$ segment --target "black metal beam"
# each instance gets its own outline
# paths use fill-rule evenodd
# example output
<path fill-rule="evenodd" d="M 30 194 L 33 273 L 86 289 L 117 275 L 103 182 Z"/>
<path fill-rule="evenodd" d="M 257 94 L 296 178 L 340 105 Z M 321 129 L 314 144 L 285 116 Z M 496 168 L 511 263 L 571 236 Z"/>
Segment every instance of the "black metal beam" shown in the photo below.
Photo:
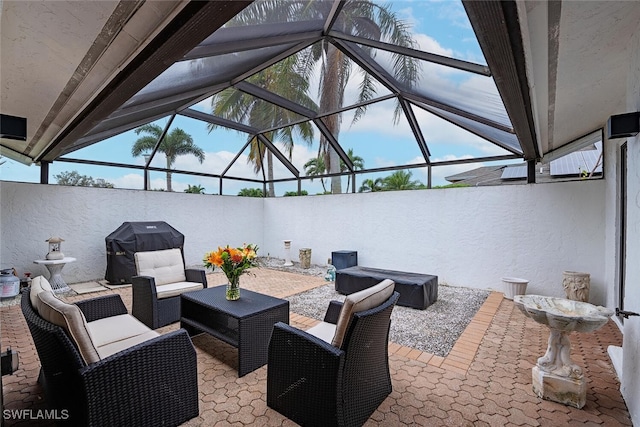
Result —
<path fill-rule="evenodd" d="M 163 72 L 176 61 L 180 59 L 203 40 L 251 3 L 251 1 L 220 1 L 204 2 L 195 0 L 189 2 L 158 34 L 139 54 L 123 67 L 116 77 L 107 84 L 91 103 L 79 112 L 76 117 L 51 143 L 36 160 L 54 160 L 68 147 L 115 111 L 135 94 Z"/>
<path fill-rule="evenodd" d="M 414 104 L 419 108 L 421 108 L 438 117 L 454 125 L 462 128 L 471 133 L 496 145 L 517 155 L 521 156 L 522 153 L 505 144 L 499 140 L 486 136 L 466 125 L 462 123 L 459 123 L 446 116 L 435 110 L 429 105 L 420 105 L 416 103 Z"/>
<path fill-rule="evenodd" d="M 331 31 L 328 35 L 332 38 L 356 43 L 394 53 L 396 53 L 414 58 L 449 67 L 485 76 L 491 76 L 491 71 L 487 66 L 426 52 L 410 48 L 395 45 L 371 39 L 364 38 L 334 31 Z"/>
<path fill-rule="evenodd" d="M 338 39 L 331 39 L 334 45 L 368 73 L 375 77 L 379 81 L 391 92 L 394 94 L 400 94 L 400 89 L 397 84 L 397 80 L 376 63 L 367 59 L 368 55 L 360 48 L 352 46 Z"/>
<path fill-rule="evenodd" d="M 512 0 L 497 1 L 487 0 L 463 0 L 463 4 L 489 67 L 494 77 L 495 82 L 523 151 L 525 160 L 537 160 L 542 157 L 538 146 L 533 115 L 533 107 L 529 92 L 530 88 L 526 70 L 526 64 L 520 24 L 516 2 Z"/>
<path fill-rule="evenodd" d="M 345 152 L 342 147 L 330 131 L 322 119 L 314 119 L 313 121 L 328 142 L 345 164 L 351 173 L 354 171 L 353 163 L 352 162 Z"/>
<path fill-rule="evenodd" d="M 401 95 L 406 99 L 410 100 L 420 107 L 419 103 L 432 106 L 451 113 L 483 124 L 503 131 L 509 133 L 514 133 L 512 129 L 500 123 L 455 107 L 450 106 L 426 97 L 406 92 Z"/>
<path fill-rule="evenodd" d="M 215 116 L 199 111 L 189 108 L 179 111 L 179 114 L 188 117 L 231 129 L 249 134 L 257 134 L 260 130 L 251 126 L 246 125 L 226 119 Z"/>
<path fill-rule="evenodd" d="M 528 160 L 527 163 L 527 183 L 529 184 L 536 183 L 536 160 Z"/>
<path fill-rule="evenodd" d="M 196 47 L 182 58 L 183 61 L 215 56 L 269 47 L 295 43 L 315 41 L 322 37 L 322 32 L 318 30 L 291 34 L 240 40 L 226 41 L 220 43 L 202 44 Z M 246 27 L 236 27 L 232 30 L 246 31 Z M 231 28 L 225 28 L 226 31 L 231 30 Z"/>
<path fill-rule="evenodd" d="M 324 35 L 330 32 L 346 2 L 339 0 L 335 0 L 328 15 L 325 22 L 323 29 Z"/>
<path fill-rule="evenodd" d="M 421 130 L 412 108 L 409 102 L 405 99 L 401 99 L 400 103 L 412 131 L 420 149 L 423 155 L 425 162 L 430 163 L 430 153 L 427 146 L 424 136 Z"/>
<path fill-rule="evenodd" d="M 250 137 L 245 144 L 243 146 L 237 153 L 220 175 L 222 177 L 226 176 L 225 175 L 235 163 L 249 145 L 251 140 Z"/>
<path fill-rule="evenodd" d="M 384 101 L 391 99 L 396 98 L 396 95 L 392 94 L 388 94 L 377 98 L 353 104 L 349 106 L 326 112 L 317 114 L 316 118 L 320 118 L 327 117 L 332 115 L 337 114 L 357 108 Z M 259 132 L 263 133 L 267 133 L 298 124 L 303 123 L 308 121 L 307 118 L 293 121 L 285 125 L 269 128 L 264 129 Z"/>
<path fill-rule="evenodd" d="M 295 113 L 308 118 L 314 118 L 318 115 L 316 112 L 267 90 L 250 83 L 245 80 L 234 85 L 235 88 L 248 94 L 285 109 L 295 112 Z"/>
<path fill-rule="evenodd" d="M 267 146 L 267 147 L 272 153 L 295 177 L 299 177 L 299 172 L 295 166 L 275 147 L 271 141 L 262 134 L 258 134 L 257 136 L 260 141 Z"/>

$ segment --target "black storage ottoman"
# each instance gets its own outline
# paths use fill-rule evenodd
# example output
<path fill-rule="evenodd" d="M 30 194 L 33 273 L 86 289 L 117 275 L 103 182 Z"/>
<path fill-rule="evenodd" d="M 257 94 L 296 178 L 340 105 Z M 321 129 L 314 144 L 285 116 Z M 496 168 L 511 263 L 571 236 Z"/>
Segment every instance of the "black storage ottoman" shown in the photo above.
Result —
<path fill-rule="evenodd" d="M 336 271 L 335 290 L 340 293 L 347 295 L 370 287 L 385 279 L 392 279 L 395 283 L 395 291 L 399 292 L 400 296 L 397 305 L 424 310 L 437 300 L 438 286 L 438 277 L 433 275 L 422 274 L 355 266 L 342 269 Z"/>
<path fill-rule="evenodd" d="M 357 251 L 345 250 L 338 251 L 334 251 L 331 253 L 332 265 L 338 270 L 359 265 L 358 264 Z"/>

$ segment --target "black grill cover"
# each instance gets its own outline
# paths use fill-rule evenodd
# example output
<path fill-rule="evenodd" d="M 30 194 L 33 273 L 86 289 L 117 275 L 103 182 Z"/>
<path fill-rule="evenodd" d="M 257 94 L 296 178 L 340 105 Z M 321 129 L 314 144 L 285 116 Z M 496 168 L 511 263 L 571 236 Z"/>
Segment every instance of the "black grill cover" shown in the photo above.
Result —
<path fill-rule="evenodd" d="M 183 251 L 184 235 L 165 222 L 158 222 L 125 222 L 118 228 L 105 238 L 106 243 L 107 265 L 105 279 L 112 284 L 123 284 L 131 282 L 131 277 L 136 275 L 134 252 L 179 248 Z"/>

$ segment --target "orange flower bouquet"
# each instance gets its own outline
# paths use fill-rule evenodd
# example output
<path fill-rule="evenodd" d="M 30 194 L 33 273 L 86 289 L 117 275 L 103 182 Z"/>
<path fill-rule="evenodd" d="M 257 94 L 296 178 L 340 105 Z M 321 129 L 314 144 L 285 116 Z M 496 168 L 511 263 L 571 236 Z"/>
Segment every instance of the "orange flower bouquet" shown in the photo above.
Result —
<path fill-rule="evenodd" d="M 251 244 L 244 244 L 239 248 L 232 248 L 227 245 L 226 247 L 218 247 L 218 250 L 206 253 L 203 260 L 205 267 L 220 268 L 224 273 L 228 280 L 226 295 L 226 300 L 236 300 L 240 298 L 239 279 L 242 274 L 247 273 L 249 268 L 258 266 L 257 257 L 258 246 Z"/>

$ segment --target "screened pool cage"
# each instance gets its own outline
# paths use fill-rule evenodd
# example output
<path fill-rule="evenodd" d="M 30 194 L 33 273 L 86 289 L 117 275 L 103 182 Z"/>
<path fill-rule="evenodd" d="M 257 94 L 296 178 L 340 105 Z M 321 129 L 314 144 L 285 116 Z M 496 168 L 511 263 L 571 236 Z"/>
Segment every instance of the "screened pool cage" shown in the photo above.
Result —
<path fill-rule="evenodd" d="M 271 183 L 297 184 L 297 192 L 302 191 L 302 181 L 347 177 L 348 191 L 356 192 L 363 178 L 387 171 L 420 169 L 425 172 L 425 186 L 431 188 L 432 167 L 480 162 L 502 162 L 515 159 L 532 160 L 524 154 L 489 65 L 456 58 L 454 54 L 435 53 L 426 50 L 427 43 L 415 39 L 411 26 L 380 2 L 302 1 L 255 1 L 220 28 L 212 33 L 84 135 L 65 147 L 55 161 L 144 170 L 144 189 L 151 189 L 150 174 L 166 173 L 192 175 L 217 180 L 219 194 L 223 193 L 223 182 L 234 180 L 262 187 L 265 193 Z M 362 124 L 373 109 L 388 127 L 400 126 L 411 138 L 415 155 L 403 164 L 355 164 L 348 148 L 353 138 L 348 129 L 355 123 Z M 207 128 L 210 137 L 197 143 L 205 150 L 221 147 L 230 152 L 226 161 L 208 169 L 197 164 L 191 169 L 175 167 L 164 160 L 162 143 L 181 121 L 197 121 Z M 161 130 L 137 163 L 108 162 L 78 154 L 94 144 L 109 144 L 120 135 L 128 135 L 128 144 L 143 135 L 134 131 L 147 123 Z M 433 123 L 441 127 L 451 127 L 487 144 L 489 155 L 453 156 L 430 142 Z M 324 163 L 311 175 L 293 161 L 291 152 L 302 146 Z M 382 138 L 360 143 L 355 154 L 366 152 L 368 145 L 394 150 L 394 138 Z M 229 133 L 217 135 L 217 131 L 241 133 L 243 143 L 233 152 L 225 139 Z M 233 172 L 250 161 L 254 175 Z"/>

